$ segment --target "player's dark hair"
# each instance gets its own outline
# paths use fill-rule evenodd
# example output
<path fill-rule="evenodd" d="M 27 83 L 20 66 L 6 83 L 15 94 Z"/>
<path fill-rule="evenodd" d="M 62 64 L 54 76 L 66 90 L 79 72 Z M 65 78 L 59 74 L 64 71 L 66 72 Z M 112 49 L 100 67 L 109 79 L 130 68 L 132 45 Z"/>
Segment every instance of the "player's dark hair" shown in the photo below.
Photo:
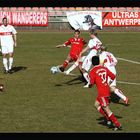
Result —
<path fill-rule="evenodd" d="M 76 33 L 77 31 L 80 35 L 80 30 L 75 30 Z"/>
<path fill-rule="evenodd" d="M 4 21 L 6 19 L 7 21 L 7 17 L 5 17 L 1 20 Z"/>
<path fill-rule="evenodd" d="M 99 56 L 93 56 L 92 59 L 92 64 L 93 66 L 98 65 L 99 65 Z"/>

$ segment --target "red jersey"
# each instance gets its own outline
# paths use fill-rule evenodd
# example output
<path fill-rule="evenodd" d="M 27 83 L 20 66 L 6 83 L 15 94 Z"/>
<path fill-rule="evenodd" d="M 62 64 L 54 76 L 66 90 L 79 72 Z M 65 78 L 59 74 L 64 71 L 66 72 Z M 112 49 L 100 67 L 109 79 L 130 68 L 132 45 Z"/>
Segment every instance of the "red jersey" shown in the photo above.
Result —
<path fill-rule="evenodd" d="M 81 51 L 82 51 L 83 47 L 86 43 L 83 38 L 71 38 L 63 44 L 67 45 L 65 46 L 70 45 L 71 45 L 71 47 L 70 54 L 74 55 L 78 55 L 78 57 Z"/>
<path fill-rule="evenodd" d="M 113 80 L 115 79 L 115 75 L 106 68 L 100 65 L 96 65 L 98 66 L 95 66 L 91 69 L 90 74 L 90 81 L 91 85 L 96 84 L 96 85 L 98 92 L 98 97 L 106 97 L 110 96 L 110 90 L 109 86 L 107 82 L 108 80 L 108 76 Z"/>

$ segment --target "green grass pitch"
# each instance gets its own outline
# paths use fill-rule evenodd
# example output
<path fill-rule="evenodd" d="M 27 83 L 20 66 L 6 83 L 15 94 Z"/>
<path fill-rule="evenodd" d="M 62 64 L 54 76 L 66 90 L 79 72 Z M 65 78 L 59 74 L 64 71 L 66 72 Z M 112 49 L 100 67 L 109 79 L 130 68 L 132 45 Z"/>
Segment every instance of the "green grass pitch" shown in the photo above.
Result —
<path fill-rule="evenodd" d="M 67 76 L 60 74 L 50 74 L 50 67 L 62 64 L 66 57 L 69 51 L 69 48 L 55 48 L 56 45 L 61 44 L 68 39 L 73 36 L 73 32 L 23 32 L 18 32 L 18 47 L 15 48 L 14 63 L 13 67 L 17 70 L 14 74 L 3 74 L 2 56 L 1 59 L 1 69 L 0 73 L 1 83 L 3 83 L 5 87 L 5 92 L 0 94 L 0 132 L 94 132 L 113 132 L 112 130 L 98 123 L 102 117 L 96 110 L 94 107 L 94 102 L 97 95 L 96 85 L 89 89 L 83 89 L 84 84 L 77 78 L 79 74 L 79 70 L 74 70 L 73 73 L 77 74 L 77 77 Z M 140 132 L 140 85 L 136 85 L 117 83 L 118 87 L 123 90 L 125 95 L 129 97 L 130 101 L 130 105 L 126 107 L 121 99 L 119 102 L 111 102 L 110 107 L 124 128 L 121 132 Z M 124 58 L 130 60 L 140 62 L 140 33 L 133 32 L 121 33 L 100 32 L 99 37 L 101 40 L 116 57 Z M 117 67 L 117 80 L 133 83 L 140 83 L 140 78 L 139 74 L 140 70 L 140 65 L 119 60 Z M 86 32 L 81 34 L 87 42 L 90 36 Z M 114 97 L 114 101 L 118 98 Z"/>

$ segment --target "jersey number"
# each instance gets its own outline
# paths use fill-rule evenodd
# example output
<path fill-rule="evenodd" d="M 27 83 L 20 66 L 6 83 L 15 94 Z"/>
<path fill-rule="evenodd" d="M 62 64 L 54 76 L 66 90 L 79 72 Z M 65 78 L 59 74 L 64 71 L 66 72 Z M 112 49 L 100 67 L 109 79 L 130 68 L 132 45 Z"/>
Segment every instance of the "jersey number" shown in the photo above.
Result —
<path fill-rule="evenodd" d="M 102 72 L 100 73 L 99 74 L 100 78 L 101 76 L 102 82 L 103 83 L 107 82 L 106 81 L 106 72 Z"/>
<path fill-rule="evenodd" d="M 109 62 L 112 63 L 114 62 L 112 57 L 110 56 L 112 55 L 107 55 Z"/>

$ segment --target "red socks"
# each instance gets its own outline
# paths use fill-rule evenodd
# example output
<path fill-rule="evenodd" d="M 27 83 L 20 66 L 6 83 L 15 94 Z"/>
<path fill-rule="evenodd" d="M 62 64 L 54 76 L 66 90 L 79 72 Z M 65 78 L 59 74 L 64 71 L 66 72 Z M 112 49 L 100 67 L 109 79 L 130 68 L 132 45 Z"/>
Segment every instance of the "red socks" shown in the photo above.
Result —
<path fill-rule="evenodd" d="M 116 125 L 114 126 L 120 127 L 121 125 L 118 121 L 116 117 L 115 117 L 113 113 L 109 116 L 109 119 Z"/>
<path fill-rule="evenodd" d="M 66 59 L 63 64 L 63 68 L 65 69 L 68 65 L 68 61 Z"/>
<path fill-rule="evenodd" d="M 109 117 L 108 116 L 102 108 L 101 105 L 98 109 L 99 112 L 108 120 L 109 120 Z"/>

